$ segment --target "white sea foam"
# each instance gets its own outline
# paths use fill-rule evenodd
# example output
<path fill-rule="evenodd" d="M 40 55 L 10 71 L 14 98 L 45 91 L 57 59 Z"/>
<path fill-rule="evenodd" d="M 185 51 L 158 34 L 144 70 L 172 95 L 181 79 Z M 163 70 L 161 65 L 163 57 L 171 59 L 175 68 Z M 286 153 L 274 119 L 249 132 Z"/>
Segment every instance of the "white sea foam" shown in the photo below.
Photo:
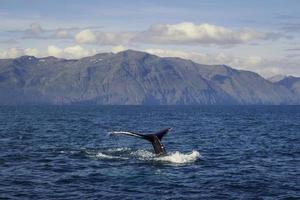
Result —
<path fill-rule="evenodd" d="M 181 153 L 177 151 L 174 153 L 169 154 L 165 156 L 157 157 L 155 157 L 155 160 L 167 162 L 171 163 L 180 164 L 190 163 L 194 162 L 200 158 L 201 157 L 199 152 L 194 150 L 190 153 Z"/>
<path fill-rule="evenodd" d="M 199 152 L 195 150 L 191 152 L 187 153 L 182 153 L 177 151 L 172 153 L 172 152 L 167 154 L 167 155 L 162 156 L 158 156 L 151 151 L 145 150 L 139 150 L 133 151 L 129 148 L 112 148 L 104 151 L 98 152 L 97 153 L 93 155 L 98 159 L 118 159 L 122 160 L 133 159 L 144 161 L 159 162 L 159 163 L 180 164 L 185 164 L 192 163 L 196 161 L 201 158 L 201 156 Z"/>
<path fill-rule="evenodd" d="M 167 163 L 181 164 L 190 163 L 194 162 L 200 158 L 201 158 L 201 156 L 199 152 L 194 150 L 190 153 L 182 153 L 177 151 L 173 153 L 170 153 L 164 156 L 158 156 L 155 154 L 149 151 L 145 150 L 137 150 L 139 151 L 132 152 L 131 155 L 133 155 L 139 159 L 142 160 L 146 160 L 162 162 Z"/>

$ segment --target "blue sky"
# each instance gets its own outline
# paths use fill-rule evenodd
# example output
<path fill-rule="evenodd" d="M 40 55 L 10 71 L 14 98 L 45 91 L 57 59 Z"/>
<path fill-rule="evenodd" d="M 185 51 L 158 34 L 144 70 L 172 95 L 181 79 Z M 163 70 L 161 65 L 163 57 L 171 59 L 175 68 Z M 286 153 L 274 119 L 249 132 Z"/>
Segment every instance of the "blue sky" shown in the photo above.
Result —
<path fill-rule="evenodd" d="M 217 0 L 197 1 L 147 1 L 139 0 L 133 1 L 125 0 L 121 1 L 71 0 L 0 0 L 0 58 L 14 57 L 26 54 L 42 57 L 52 55 L 60 57 L 75 58 L 91 55 L 100 52 L 111 51 L 116 52 L 130 48 L 145 51 L 162 56 L 176 56 L 191 59 L 197 62 L 207 64 L 226 64 L 237 68 L 255 71 L 264 76 L 271 76 L 277 74 L 283 74 L 300 76 L 300 1 L 294 0 L 237 1 L 233 0 L 221 1 Z"/>

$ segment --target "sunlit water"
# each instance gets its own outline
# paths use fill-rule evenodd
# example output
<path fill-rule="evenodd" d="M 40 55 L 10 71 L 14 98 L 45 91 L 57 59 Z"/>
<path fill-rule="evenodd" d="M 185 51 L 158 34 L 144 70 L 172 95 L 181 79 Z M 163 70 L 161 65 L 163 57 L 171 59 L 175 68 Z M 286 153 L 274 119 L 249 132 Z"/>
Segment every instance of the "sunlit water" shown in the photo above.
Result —
<path fill-rule="evenodd" d="M 181 106 L 106 106 L 90 107 L 68 106 L 33 106 L 29 107 L 0 107 L 0 199 L 300 199 L 300 106 Z M 112 131 L 134 131 L 144 133 L 151 133 L 167 127 L 174 128 L 162 139 L 169 155 L 159 157 L 154 154 L 151 144 L 146 141 L 127 136 L 116 136 L 107 134 Z"/>

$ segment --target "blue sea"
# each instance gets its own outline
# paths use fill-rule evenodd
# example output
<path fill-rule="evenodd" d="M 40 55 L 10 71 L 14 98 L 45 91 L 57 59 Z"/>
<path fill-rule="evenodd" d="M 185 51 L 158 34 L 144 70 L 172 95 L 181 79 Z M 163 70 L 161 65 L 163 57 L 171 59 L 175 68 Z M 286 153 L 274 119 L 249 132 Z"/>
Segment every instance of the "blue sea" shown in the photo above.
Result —
<path fill-rule="evenodd" d="M 128 199 L 300 199 L 300 106 L 28 106 L 8 107 L 0 107 L 0 199 Z M 109 134 L 113 131 L 133 131 L 143 133 L 152 133 L 168 127 L 173 129 L 161 140 L 169 154 L 165 156 L 156 156 L 150 143 L 133 137 Z"/>

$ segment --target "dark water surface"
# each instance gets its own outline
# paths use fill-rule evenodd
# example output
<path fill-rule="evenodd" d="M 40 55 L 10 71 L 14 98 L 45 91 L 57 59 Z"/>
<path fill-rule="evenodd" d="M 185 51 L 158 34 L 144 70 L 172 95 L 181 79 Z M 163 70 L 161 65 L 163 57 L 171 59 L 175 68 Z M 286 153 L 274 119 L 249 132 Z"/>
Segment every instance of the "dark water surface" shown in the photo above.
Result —
<path fill-rule="evenodd" d="M 222 106 L 200 107 L 152 106 L 148 107 L 136 106 L 117 106 L 81 107 L 71 106 L 33 107 L 0 107 L 0 199 L 190 199 L 300 199 L 300 106 Z M 122 131 L 129 130 L 149 133 L 167 127 L 174 128 L 163 140 L 169 155 L 165 157 L 156 157 L 152 152 L 152 147 L 148 142 L 130 137 L 109 135 L 108 131 Z"/>

